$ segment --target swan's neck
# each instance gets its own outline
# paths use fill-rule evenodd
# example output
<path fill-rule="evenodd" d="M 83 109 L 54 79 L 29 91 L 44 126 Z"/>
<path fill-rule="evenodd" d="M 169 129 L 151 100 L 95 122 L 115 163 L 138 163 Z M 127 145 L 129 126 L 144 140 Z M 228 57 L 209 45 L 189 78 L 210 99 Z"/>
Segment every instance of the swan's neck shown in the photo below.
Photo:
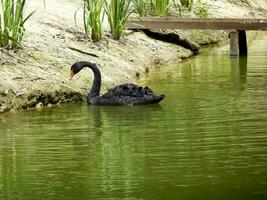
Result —
<path fill-rule="evenodd" d="M 101 75 L 100 71 L 96 65 L 92 63 L 88 62 L 85 62 L 85 66 L 91 68 L 94 74 L 94 79 L 93 84 L 91 90 L 89 94 L 89 99 L 96 97 L 98 97 L 100 95 L 101 81 Z"/>

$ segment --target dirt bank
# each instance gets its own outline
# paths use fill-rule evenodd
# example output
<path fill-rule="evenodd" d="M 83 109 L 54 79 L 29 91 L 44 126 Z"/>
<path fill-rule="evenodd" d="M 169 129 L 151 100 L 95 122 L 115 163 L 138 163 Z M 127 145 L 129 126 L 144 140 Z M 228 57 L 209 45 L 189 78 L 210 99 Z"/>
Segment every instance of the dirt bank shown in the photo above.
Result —
<path fill-rule="evenodd" d="M 41 1 L 29 1 L 27 11 L 37 10 L 26 26 L 27 30 L 26 36 L 22 48 L 14 51 L 8 51 L 0 48 L 0 113 L 2 112 L 35 106 L 40 104 L 49 105 L 73 101 L 81 101 L 89 88 L 93 78 L 92 73 L 88 72 L 81 73 L 76 77 L 74 81 L 69 81 L 68 76 L 70 66 L 76 61 L 85 60 L 95 62 L 100 68 L 103 78 L 103 83 L 102 92 L 118 83 L 135 82 L 135 78 L 140 74 L 145 73 L 159 66 L 171 61 L 178 61 L 182 58 L 186 58 L 192 55 L 191 51 L 179 46 L 151 39 L 141 32 L 127 32 L 125 37 L 120 41 L 116 41 L 107 36 L 107 39 L 99 43 L 94 43 L 84 40 L 82 27 L 81 8 L 78 12 L 77 19 L 77 27 L 74 20 L 74 13 L 82 6 L 82 1 L 71 2 L 67 0 L 46 0 L 46 8 Z M 222 1 L 208 0 L 206 1 L 210 16 L 245 17 L 253 17 L 261 15 L 266 11 L 267 6 L 264 0 L 252 1 L 251 7 L 244 6 L 244 4 L 237 4 L 232 1 Z M 223 38 L 226 34 L 221 31 L 178 31 L 181 38 L 185 38 L 193 43 L 197 45 L 206 44 L 217 42 Z M 108 26 L 105 25 L 106 33 L 108 36 Z M 225 9 L 227 5 L 229 9 Z"/>

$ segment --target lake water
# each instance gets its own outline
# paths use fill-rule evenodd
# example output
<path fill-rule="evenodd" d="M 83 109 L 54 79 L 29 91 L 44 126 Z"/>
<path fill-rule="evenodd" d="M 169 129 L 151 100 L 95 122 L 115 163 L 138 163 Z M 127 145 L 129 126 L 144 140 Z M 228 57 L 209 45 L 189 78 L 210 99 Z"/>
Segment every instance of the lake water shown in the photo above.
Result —
<path fill-rule="evenodd" d="M 40 111 L 30 110 L 0 115 L 0 200 L 91 200 L 95 199 L 112 200 L 122 199 L 139 200 L 175 199 L 188 200 L 204 199 L 209 200 L 267 200 L 267 35 L 265 34 L 250 42 L 248 58 L 229 60 L 228 46 L 206 50 L 200 55 L 190 60 L 168 66 L 139 80 L 139 84 L 147 85 L 159 93 L 166 94 L 166 99 L 159 105 L 149 105 L 132 107 L 90 106 L 83 104 L 70 104 L 52 108 L 45 108 Z"/>

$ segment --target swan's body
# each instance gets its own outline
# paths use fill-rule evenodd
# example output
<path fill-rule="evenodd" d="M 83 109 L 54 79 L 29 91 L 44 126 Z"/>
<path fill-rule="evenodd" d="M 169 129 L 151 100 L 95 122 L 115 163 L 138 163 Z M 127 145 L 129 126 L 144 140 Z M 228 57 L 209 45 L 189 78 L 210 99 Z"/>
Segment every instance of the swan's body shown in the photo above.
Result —
<path fill-rule="evenodd" d="M 71 70 L 71 78 L 83 68 L 87 67 L 91 68 L 94 73 L 94 78 L 93 85 L 89 94 L 87 97 L 87 101 L 89 104 L 110 105 L 126 105 L 147 104 L 158 103 L 166 96 L 162 95 L 158 95 L 154 94 L 150 88 L 146 87 L 141 87 L 137 85 L 130 83 L 119 85 L 112 88 L 106 93 L 101 96 L 100 97 L 101 79 L 101 74 L 98 68 L 95 64 L 88 62 L 82 61 L 76 63 L 72 65 Z"/>

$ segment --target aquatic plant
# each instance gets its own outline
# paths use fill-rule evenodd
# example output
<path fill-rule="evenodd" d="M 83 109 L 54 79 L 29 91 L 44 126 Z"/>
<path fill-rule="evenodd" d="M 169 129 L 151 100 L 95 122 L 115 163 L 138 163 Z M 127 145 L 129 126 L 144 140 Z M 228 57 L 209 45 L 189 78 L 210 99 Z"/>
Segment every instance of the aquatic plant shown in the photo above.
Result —
<path fill-rule="evenodd" d="M 169 4 L 170 3 L 169 0 L 151 0 L 152 10 L 153 8 L 154 13 L 158 16 L 166 16 L 168 14 Z"/>
<path fill-rule="evenodd" d="M 130 14 L 129 12 L 130 2 L 132 1 L 128 0 L 105 0 L 105 6 L 104 6 L 106 14 L 107 14 L 110 27 L 111 31 L 111 33 L 114 39 L 119 40 L 121 37 L 124 31 L 126 22 L 127 19 Z"/>
<path fill-rule="evenodd" d="M 84 23 L 85 35 L 86 38 L 91 40 L 92 39 L 95 41 L 101 40 L 103 37 L 103 21 L 104 17 L 103 6 L 104 1 L 102 0 L 85 0 L 84 2 L 83 19 Z"/>
<path fill-rule="evenodd" d="M 7 48 L 15 48 L 19 46 L 20 45 L 24 35 L 25 31 L 24 25 L 27 20 L 32 16 L 34 12 L 32 12 L 24 18 L 24 11 L 26 0 L 0 0 L 0 46 Z"/>
<path fill-rule="evenodd" d="M 139 15 L 141 17 L 147 16 L 149 11 L 148 6 L 148 0 L 133 0 L 134 6 L 136 11 Z"/>

